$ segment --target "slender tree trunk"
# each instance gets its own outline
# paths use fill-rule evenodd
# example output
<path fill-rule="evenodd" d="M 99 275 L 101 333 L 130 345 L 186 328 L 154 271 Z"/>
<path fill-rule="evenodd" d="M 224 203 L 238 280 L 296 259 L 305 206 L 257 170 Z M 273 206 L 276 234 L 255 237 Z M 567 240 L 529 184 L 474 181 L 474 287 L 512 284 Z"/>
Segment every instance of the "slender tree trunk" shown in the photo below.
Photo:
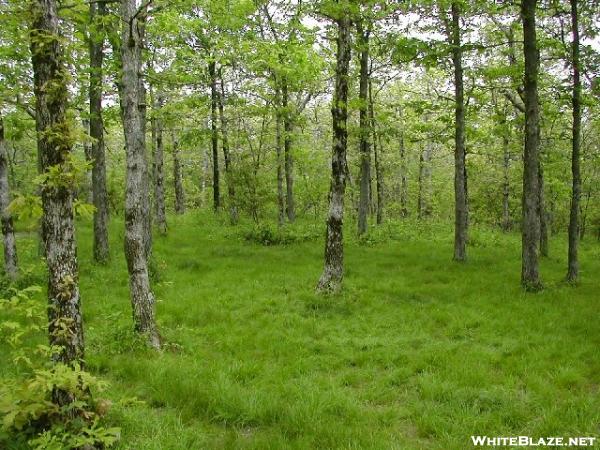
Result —
<path fill-rule="evenodd" d="M 535 12 L 537 0 L 521 0 L 521 16 L 523 24 L 523 35 L 525 64 L 524 77 L 525 129 L 523 186 L 522 227 L 522 264 L 521 283 L 526 290 L 538 290 L 543 287 L 539 276 L 538 245 L 540 237 L 539 172 L 539 162 L 540 158 L 539 141 L 540 132 L 539 121 L 538 75 L 539 71 L 539 52 L 537 46 Z"/>
<path fill-rule="evenodd" d="M 404 134 L 404 125 L 402 122 L 401 127 L 402 127 L 399 133 L 400 166 L 400 197 L 401 217 L 408 217 L 408 176 L 407 161 L 405 145 Z"/>
<path fill-rule="evenodd" d="M 167 230 L 164 181 L 164 156 L 163 121 L 160 115 L 160 110 L 163 106 L 164 100 L 159 93 L 154 104 L 155 113 L 152 122 L 153 132 L 155 141 L 153 144 L 154 153 L 153 158 L 155 213 L 156 223 L 161 234 L 166 234 Z"/>
<path fill-rule="evenodd" d="M 318 283 L 317 290 L 324 292 L 338 291 L 341 287 L 343 276 L 343 226 L 344 196 L 346 183 L 347 167 L 346 156 L 348 132 L 347 127 L 348 73 L 351 54 L 350 35 L 350 20 L 348 11 L 344 11 L 337 21 L 338 30 L 335 83 L 335 88 L 332 109 L 333 140 L 332 165 L 332 175 L 330 189 L 330 202 L 328 215 L 325 248 L 325 263 L 323 272 Z"/>
<path fill-rule="evenodd" d="M 460 7 L 458 2 L 454 1 L 451 6 L 452 16 L 452 34 L 451 38 L 452 50 L 452 57 L 454 69 L 455 99 L 455 148 L 454 152 L 455 164 L 454 188 L 455 194 L 455 227 L 454 250 L 454 261 L 464 262 L 467 258 L 466 248 L 468 236 L 468 208 L 467 185 L 465 134 L 465 115 L 462 52 L 460 32 Z"/>
<path fill-rule="evenodd" d="M 15 280 L 18 275 L 18 262 L 15 236 L 12 215 L 7 209 L 10 203 L 10 190 L 8 172 L 8 154 L 5 139 L 3 118 L 0 112 L 0 216 L 4 247 L 4 272 L 11 280 Z"/>
<path fill-rule="evenodd" d="M 540 256 L 547 257 L 549 253 L 548 241 L 549 229 L 549 215 L 546 207 L 544 175 L 542 159 L 542 153 L 540 153 L 540 160 L 538 172 L 539 180 L 538 184 L 539 192 L 539 204 L 540 226 Z"/>
<path fill-rule="evenodd" d="M 102 107 L 104 46 L 105 34 L 102 20 L 106 13 L 106 7 L 103 3 L 90 2 L 90 19 L 91 23 L 89 44 L 90 64 L 89 93 L 90 115 L 91 156 L 93 160 L 92 173 L 92 198 L 95 209 L 93 219 L 94 236 L 93 241 L 93 251 L 95 262 L 106 263 L 110 258 L 108 231 L 109 214 L 106 181 L 106 169 L 103 112 Z"/>
<path fill-rule="evenodd" d="M 219 70 L 220 88 L 220 92 L 218 98 L 218 106 L 221 125 L 221 132 L 222 146 L 224 158 L 226 183 L 227 183 L 230 220 L 232 224 L 236 224 L 239 219 L 235 196 L 235 189 L 231 165 L 231 160 L 228 136 L 227 120 L 224 112 L 225 90 L 221 67 Z"/>
<path fill-rule="evenodd" d="M 58 184 L 50 179 L 43 184 L 41 191 L 43 209 L 42 226 L 48 272 L 48 327 L 50 344 L 61 348 L 53 356 L 53 361 L 67 364 L 84 364 L 84 338 L 81 312 L 73 211 L 73 196 L 74 186 L 63 183 Z M 32 21 L 30 31 L 30 41 L 34 79 L 34 91 L 36 99 L 36 125 L 38 150 L 43 174 L 50 170 L 69 171 L 68 157 L 71 151 L 70 127 L 66 112 L 68 100 L 67 71 L 64 65 L 64 53 L 60 45 L 59 22 L 56 0 L 37 0 L 32 2 Z M 73 396 L 62 390 L 54 390 L 54 401 L 60 405 L 70 404 L 75 400 Z"/>
<path fill-rule="evenodd" d="M 572 34 L 573 34 L 572 47 L 573 84 L 572 101 L 573 115 L 572 138 L 572 160 L 571 164 L 572 176 L 572 190 L 570 210 L 570 216 L 568 232 L 569 238 L 567 280 L 570 282 L 576 282 L 578 278 L 579 267 L 578 256 L 580 212 L 581 184 L 580 154 L 581 140 L 581 90 L 580 67 L 580 46 L 579 27 L 578 0 L 570 0 L 571 8 Z"/>
<path fill-rule="evenodd" d="M 369 210 L 371 170 L 370 167 L 370 127 L 368 111 L 369 64 L 369 30 L 364 30 L 360 19 L 356 25 L 357 31 L 360 62 L 359 98 L 360 102 L 359 111 L 359 141 L 360 163 L 360 192 L 358 208 L 358 234 L 361 235 L 367 232 Z"/>
<path fill-rule="evenodd" d="M 508 129 L 504 131 L 502 138 L 503 148 L 503 205 L 502 228 L 503 231 L 508 232 L 511 228 L 510 205 L 509 201 L 510 199 L 510 161 L 511 157 L 510 152 L 510 132 Z M 506 120 L 504 122 L 506 125 Z"/>
<path fill-rule="evenodd" d="M 283 114 L 284 136 L 285 177 L 286 183 L 286 213 L 289 222 L 294 222 L 296 215 L 295 210 L 293 166 L 293 158 L 291 146 L 292 142 L 292 113 L 289 109 L 288 88 L 287 82 L 284 78 L 282 85 L 282 104 Z"/>
<path fill-rule="evenodd" d="M 371 132 L 373 145 L 374 161 L 375 165 L 376 191 L 377 202 L 376 209 L 376 222 L 379 226 L 383 221 L 383 173 L 382 166 L 380 162 L 380 152 L 382 149 L 381 138 L 377 133 L 374 112 L 374 102 L 372 94 L 372 89 L 371 82 L 369 79 L 369 125 Z"/>
<path fill-rule="evenodd" d="M 125 235 L 124 244 L 129 276 L 134 325 L 136 331 L 146 335 L 150 345 L 155 348 L 160 348 L 160 338 L 155 320 L 155 299 L 150 287 L 146 246 L 147 220 L 146 211 L 149 200 L 146 153 L 144 132 L 145 128 L 143 112 L 140 104 L 145 102 L 145 94 L 141 88 L 142 84 L 140 80 L 141 66 L 141 51 L 143 44 L 143 33 L 146 11 L 138 12 L 135 0 L 121 0 L 122 35 L 121 56 L 122 67 L 121 86 L 123 117 L 123 123 L 127 165 L 126 178 L 125 217 Z"/>
<path fill-rule="evenodd" d="M 431 189 L 431 161 L 432 145 L 430 142 L 426 142 L 420 154 L 419 167 L 419 186 L 417 208 L 418 218 L 422 219 L 430 216 L 432 211 L 430 203 Z"/>
<path fill-rule="evenodd" d="M 86 172 L 86 183 L 87 197 L 86 202 L 90 204 L 94 204 L 93 203 L 92 173 L 91 168 Z M 85 161 L 89 164 L 93 164 L 93 158 L 92 154 L 91 143 L 86 140 L 83 142 Z M 82 122 L 82 126 L 85 133 L 90 136 L 90 120 L 84 117 L 81 122 Z M 78 195 L 75 196 L 78 197 Z"/>
<path fill-rule="evenodd" d="M 220 207 L 220 178 L 218 152 L 218 138 L 217 115 L 218 93 L 217 87 L 216 64 L 214 61 L 210 61 L 208 67 L 211 85 L 211 137 L 213 166 L 213 207 L 216 212 Z"/>
<path fill-rule="evenodd" d="M 282 134 L 282 114 L 281 97 L 279 88 L 276 88 L 275 96 L 276 112 L 276 145 L 277 167 L 277 188 L 278 210 L 278 222 L 281 227 L 285 222 L 285 197 L 283 185 L 284 181 L 283 143 Z"/>
<path fill-rule="evenodd" d="M 172 144 L 173 166 L 173 173 L 175 192 L 175 212 L 182 215 L 185 211 L 185 193 L 183 185 L 183 178 L 179 148 L 179 142 L 174 131 L 172 131 Z"/>

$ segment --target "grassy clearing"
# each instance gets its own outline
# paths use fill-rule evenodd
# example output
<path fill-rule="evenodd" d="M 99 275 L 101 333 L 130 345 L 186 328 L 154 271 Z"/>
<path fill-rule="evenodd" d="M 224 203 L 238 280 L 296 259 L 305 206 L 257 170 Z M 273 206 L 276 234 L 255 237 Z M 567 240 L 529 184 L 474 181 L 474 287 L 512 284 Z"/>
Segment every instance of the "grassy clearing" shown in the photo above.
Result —
<path fill-rule="evenodd" d="M 140 348 L 132 334 L 126 269 L 122 253 L 122 223 L 112 224 L 112 264 L 106 268 L 92 264 L 90 225 L 80 223 L 79 242 L 81 277 L 89 369 L 112 383 L 106 396 L 114 399 L 136 397 L 145 403 L 127 407 L 115 406 L 110 413 L 111 421 L 122 427 L 121 449 L 251 448 L 256 449 L 471 449 L 470 435 L 598 436 L 600 420 L 600 328 L 598 321 L 600 246 L 592 241 L 582 246 L 582 283 L 576 288 L 563 284 L 566 253 L 562 237 L 552 242 L 551 257 L 542 262 L 547 289 L 539 294 L 525 294 L 519 289 L 520 253 L 519 237 L 474 230 L 468 264 L 452 264 L 451 227 L 440 225 L 391 224 L 361 244 L 351 237 L 347 246 L 345 291 L 337 297 L 318 297 L 313 291 L 322 267 L 322 240 L 267 247 L 246 241 L 243 233 L 222 225 L 209 215 L 190 214 L 183 217 L 171 217 L 168 237 L 155 236 L 154 246 L 158 321 L 169 348 L 160 355 Z M 20 239 L 22 259 L 34 263 L 34 242 Z M 30 278 L 40 280 L 38 267 Z"/>

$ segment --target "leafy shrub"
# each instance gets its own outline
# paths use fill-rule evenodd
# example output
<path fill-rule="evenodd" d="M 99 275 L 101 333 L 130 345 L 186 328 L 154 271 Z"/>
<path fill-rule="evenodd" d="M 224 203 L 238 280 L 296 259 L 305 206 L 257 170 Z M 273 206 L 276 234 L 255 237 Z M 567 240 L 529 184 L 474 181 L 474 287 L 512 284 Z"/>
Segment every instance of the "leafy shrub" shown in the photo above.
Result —
<path fill-rule="evenodd" d="M 267 246 L 278 245 L 285 245 L 295 243 L 306 242 L 315 240 L 321 238 L 323 234 L 323 228 L 317 228 L 316 226 L 304 225 L 288 225 L 279 227 L 269 224 L 263 224 L 242 230 L 242 235 L 245 240 Z"/>
<path fill-rule="evenodd" d="M 8 348 L 14 364 L 14 372 L 0 383 L 0 413 L 1 423 L 0 447 L 3 440 L 26 443 L 30 448 L 49 450 L 85 448 L 108 448 L 117 441 L 120 433 L 119 428 L 108 428 L 101 426 L 102 418 L 111 403 L 106 400 L 95 400 L 91 394 L 105 390 L 106 384 L 86 371 L 78 364 L 69 365 L 51 362 L 51 357 L 59 349 L 41 343 L 47 326 L 45 306 L 34 294 L 42 291 L 38 287 L 32 286 L 21 290 L 13 289 L 9 298 L 0 300 L 0 311 L 3 317 L 0 323 L 0 336 Z M 59 395 L 73 400 L 59 403 L 53 400 Z"/>

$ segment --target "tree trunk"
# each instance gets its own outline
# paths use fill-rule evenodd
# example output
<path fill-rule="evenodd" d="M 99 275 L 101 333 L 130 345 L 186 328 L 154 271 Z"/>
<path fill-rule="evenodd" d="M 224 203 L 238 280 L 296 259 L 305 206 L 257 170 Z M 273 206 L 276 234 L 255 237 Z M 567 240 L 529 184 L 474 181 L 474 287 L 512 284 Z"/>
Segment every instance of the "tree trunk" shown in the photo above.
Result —
<path fill-rule="evenodd" d="M 293 172 L 293 157 L 291 152 L 292 136 L 292 113 L 289 109 L 288 105 L 289 101 L 288 96 L 288 89 L 287 82 L 284 78 L 282 85 L 282 104 L 283 114 L 284 136 L 285 177 L 286 183 L 286 213 L 289 222 L 295 222 L 295 208 L 293 188 L 294 183 Z"/>
<path fill-rule="evenodd" d="M 408 174 L 406 153 L 404 135 L 404 125 L 405 124 L 401 123 L 401 129 L 399 133 L 400 166 L 400 197 L 401 217 L 408 217 Z"/>
<path fill-rule="evenodd" d="M 173 166 L 173 172 L 175 192 L 175 212 L 182 215 L 185 211 L 185 193 L 183 185 L 183 179 L 179 149 L 179 143 L 176 135 L 174 131 L 172 131 L 172 144 Z"/>
<path fill-rule="evenodd" d="M 461 40 L 460 35 L 460 7 L 458 2 L 454 1 L 451 6 L 452 16 L 451 38 L 452 50 L 452 57 L 454 69 L 455 99 L 455 147 L 454 151 L 455 167 L 454 187 L 455 195 L 455 227 L 454 250 L 454 261 L 464 262 L 467 258 L 466 248 L 468 236 L 468 206 L 465 137 L 465 116 L 464 93 Z"/>
<path fill-rule="evenodd" d="M 373 147 L 375 168 L 376 188 L 377 205 L 376 206 L 376 222 L 379 226 L 383 221 L 383 172 L 379 154 L 382 149 L 381 138 L 377 133 L 374 112 L 374 103 L 372 93 L 371 81 L 369 79 L 369 125 L 371 132 Z"/>
<path fill-rule="evenodd" d="M 90 168 L 86 173 L 86 185 L 87 197 L 86 202 L 93 205 L 92 173 Z M 85 139 L 83 143 L 85 160 L 87 164 L 93 164 L 93 158 L 92 154 L 91 143 L 86 140 Z M 83 129 L 86 135 L 90 136 L 90 120 L 86 118 L 81 119 Z M 77 199 L 80 195 L 76 195 Z"/>
<path fill-rule="evenodd" d="M 214 61 L 210 61 L 208 67 L 211 86 L 211 137 L 213 166 L 213 207 L 216 212 L 220 207 L 220 178 L 218 152 L 218 139 L 217 116 L 218 92 L 217 87 L 216 64 Z"/>
<path fill-rule="evenodd" d="M 538 184 L 539 192 L 539 204 L 540 226 L 540 256 L 547 257 L 549 253 L 548 243 L 549 227 L 549 215 L 546 207 L 545 194 L 544 172 L 543 171 L 542 155 L 540 152 L 540 160 L 538 172 L 539 180 Z"/>
<path fill-rule="evenodd" d="M 431 162 L 432 144 L 427 141 L 424 145 L 420 155 L 419 164 L 419 186 L 417 208 L 418 218 L 421 219 L 431 216 L 432 210 L 430 203 L 431 189 Z"/>
<path fill-rule="evenodd" d="M 218 96 L 218 106 L 221 125 L 221 132 L 222 146 L 224 158 L 226 183 L 227 183 L 229 208 L 230 214 L 230 220 L 232 224 L 236 224 L 239 218 L 235 198 L 235 189 L 231 166 L 231 161 L 228 137 L 227 120 L 224 111 L 225 91 L 221 67 L 219 70 L 220 88 L 220 92 Z"/>
<path fill-rule="evenodd" d="M 511 157 L 510 152 L 510 133 L 508 129 L 505 129 L 502 137 L 503 149 L 503 205 L 502 226 L 502 231 L 507 232 L 511 229 L 510 206 L 510 161 Z M 506 124 L 506 119 L 503 123 Z"/>
<path fill-rule="evenodd" d="M 335 83 L 335 88 L 332 107 L 333 146 L 332 159 L 332 173 L 330 189 L 330 202 L 328 215 L 324 258 L 325 260 L 324 269 L 317 286 L 317 290 L 324 292 L 332 292 L 340 290 L 343 277 L 343 222 L 344 198 L 347 170 L 346 154 L 348 133 L 347 128 L 348 73 L 351 54 L 350 37 L 350 20 L 348 11 L 343 11 L 341 16 L 337 21 L 338 30 Z"/>
<path fill-rule="evenodd" d="M 146 335 L 150 345 L 155 348 L 160 348 L 160 338 L 155 321 L 155 299 L 150 287 L 146 246 L 147 220 L 146 211 L 149 201 L 146 153 L 144 132 L 145 128 L 143 113 L 141 105 L 146 100 L 140 79 L 141 67 L 141 51 L 143 44 L 144 24 L 146 11 L 137 12 L 136 0 L 122 0 L 121 5 L 122 32 L 121 57 L 122 68 L 121 83 L 123 118 L 127 168 L 126 176 L 125 217 L 125 234 L 124 245 L 129 275 L 131 299 L 135 331 Z"/>
<path fill-rule="evenodd" d="M 153 133 L 155 141 L 153 144 L 154 153 L 153 158 L 153 163 L 155 210 L 155 214 L 156 224 L 161 234 L 166 234 L 167 230 L 165 200 L 164 177 L 164 156 L 163 121 L 160 115 L 160 110 L 163 106 L 164 100 L 159 93 L 154 104 L 154 112 L 152 120 Z"/>
<path fill-rule="evenodd" d="M 73 211 L 73 199 L 74 185 L 58 182 L 52 178 L 47 178 L 41 189 L 43 211 L 42 226 L 48 272 L 48 328 L 50 345 L 61 347 L 53 356 L 53 361 L 67 364 L 83 364 L 84 354 L 84 338 L 81 312 Z M 64 65 L 64 53 L 60 45 L 59 24 L 56 1 L 52 0 L 37 0 L 32 3 L 32 22 L 30 30 L 30 40 L 34 78 L 34 91 L 36 99 L 36 119 L 37 145 L 43 174 L 56 169 L 63 173 L 70 170 L 68 158 L 71 152 L 72 143 L 66 110 L 68 101 L 67 71 Z M 60 405 L 71 404 L 75 399 L 63 391 L 55 390 L 54 400 Z"/>
<path fill-rule="evenodd" d="M 368 112 L 369 65 L 369 30 L 364 30 L 360 19 L 356 25 L 358 37 L 358 45 L 360 52 L 360 56 L 359 107 L 359 141 L 360 163 L 360 192 L 358 208 L 358 234 L 361 235 L 367 232 L 368 224 L 371 173 L 370 172 L 370 126 Z"/>
<path fill-rule="evenodd" d="M 543 287 L 539 275 L 538 246 L 540 237 L 539 172 L 540 163 L 539 140 L 540 133 L 539 122 L 540 117 L 538 91 L 539 55 L 536 38 L 536 23 L 535 18 L 536 0 L 521 0 L 521 17 L 523 24 L 524 57 L 525 61 L 524 78 L 525 128 L 523 187 L 522 224 L 522 264 L 521 283 L 526 290 L 538 290 Z"/>
<path fill-rule="evenodd" d="M 4 246 L 4 272 L 11 280 L 15 280 L 18 275 L 18 264 L 16 244 L 12 215 L 7 209 L 10 203 L 10 190 L 8 172 L 8 154 L 5 139 L 3 119 L 0 112 L 0 215 Z"/>
<path fill-rule="evenodd" d="M 276 146 L 277 168 L 277 188 L 278 210 L 278 222 L 281 227 L 285 222 L 285 196 L 283 186 L 284 181 L 283 152 L 282 125 L 282 112 L 281 97 L 279 88 L 276 88 L 275 95 L 276 113 Z"/>
<path fill-rule="evenodd" d="M 90 135 L 92 139 L 91 154 L 93 160 L 92 173 L 92 198 L 95 209 L 93 219 L 93 229 L 94 233 L 93 248 L 94 260 L 100 263 L 106 263 L 110 258 L 108 231 L 109 214 L 106 181 L 106 173 L 104 129 L 102 105 L 103 83 L 104 40 L 105 34 L 102 20 L 106 12 L 106 6 L 102 3 L 90 2 L 90 20 L 92 24 L 90 28 L 89 50 L 90 58 L 89 96 L 90 110 Z"/>
<path fill-rule="evenodd" d="M 581 138 L 581 90 L 580 67 L 580 48 L 578 6 L 578 0 L 570 0 L 571 8 L 572 34 L 573 34 L 572 47 L 573 84 L 572 101 L 573 114 L 572 137 L 572 159 L 571 163 L 572 177 L 572 190 L 570 210 L 570 216 L 568 232 L 569 239 L 567 280 L 570 282 L 576 282 L 578 278 L 579 267 L 578 256 L 581 186 L 580 154 Z"/>

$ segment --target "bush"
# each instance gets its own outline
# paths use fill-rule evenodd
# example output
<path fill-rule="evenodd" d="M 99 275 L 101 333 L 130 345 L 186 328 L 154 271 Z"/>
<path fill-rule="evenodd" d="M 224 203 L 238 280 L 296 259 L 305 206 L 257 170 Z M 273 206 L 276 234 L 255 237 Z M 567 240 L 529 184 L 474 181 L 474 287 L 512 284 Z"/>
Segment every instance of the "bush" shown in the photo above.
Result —
<path fill-rule="evenodd" d="M 311 225 L 296 225 L 296 224 L 277 227 L 269 224 L 263 224 L 242 230 L 242 235 L 245 240 L 267 246 L 278 245 L 284 245 L 296 243 L 312 241 L 321 238 L 323 234 L 323 228 L 318 228 Z"/>
<path fill-rule="evenodd" d="M 47 450 L 54 449 L 108 448 L 118 440 L 120 430 L 116 428 L 106 428 L 102 426 L 102 417 L 110 405 L 108 400 L 94 400 L 93 394 L 104 391 L 106 384 L 81 368 L 79 364 L 69 365 L 51 362 L 51 357 L 58 349 L 39 343 L 47 328 L 45 305 L 39 299 L 31 298 L 42 289 L 32 286 L 21 290 L 13 289 L 10 298 L 0 300 L 0 308 L 3 318 L 0 322 L 0 335 L 8 347 L 15 369 L 9 378 L 2 379 L 0 387 L 0 414 L 1 424 L 0 447 L 3 441 L 27 443 L 30 448 Z M 54 401 L 59 395 L 73 400 L 61 403 Z"/>

